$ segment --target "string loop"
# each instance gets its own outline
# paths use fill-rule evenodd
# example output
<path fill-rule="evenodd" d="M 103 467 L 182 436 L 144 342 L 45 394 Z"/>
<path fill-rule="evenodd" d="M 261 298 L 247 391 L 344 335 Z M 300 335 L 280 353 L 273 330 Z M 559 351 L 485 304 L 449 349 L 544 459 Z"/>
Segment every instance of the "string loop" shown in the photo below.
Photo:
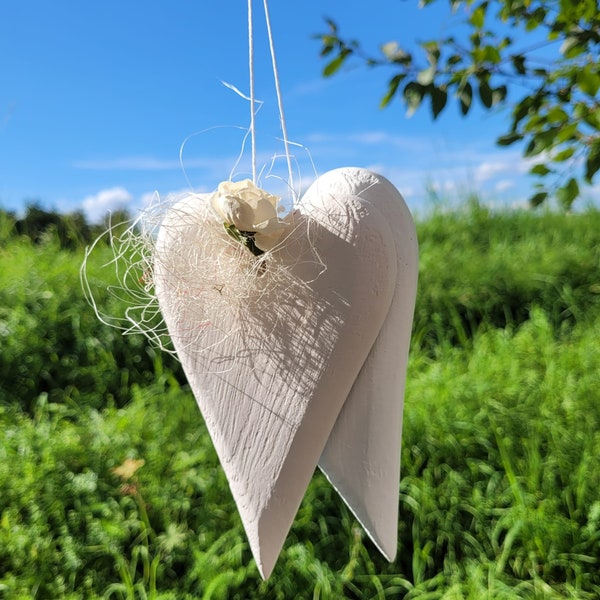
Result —
<path fill-rule="evenodd" d="M 256 149 L 255 118 L 256 112 L 255 108 L 256 102 L 254 85 L 255 81 L 254 72 L 254 47 L 253 24 L 253 8 L 252 4 L 253 0 L 248 0 L 248 27 L 249 65 L 250 107 L 251 115 L 250 122 L 251 144 L 252 178 L 254 184 L 257 185 L 257 168 Z"/>
<path fill-rule="evenodd" d="M 283 104 L 279 75 L 275 50 L 268 2 L 268 0 L 263 0 L 264 12 L 272 64 L 272 68 L 277 100 L 281 128 L 288 173 L 288 185 L 290 190 L 294 190 L 292 159 Z M 252 162 L 252 170 L 254 183 L 256 184 L 256 140 L 255 117 L 255 98 L 254 83 L 255 75 L 253 39 L 254 39 L 253 22 L 252 0 L 248 0 L 249 57 L 250 84 L 251 130 Z"/>

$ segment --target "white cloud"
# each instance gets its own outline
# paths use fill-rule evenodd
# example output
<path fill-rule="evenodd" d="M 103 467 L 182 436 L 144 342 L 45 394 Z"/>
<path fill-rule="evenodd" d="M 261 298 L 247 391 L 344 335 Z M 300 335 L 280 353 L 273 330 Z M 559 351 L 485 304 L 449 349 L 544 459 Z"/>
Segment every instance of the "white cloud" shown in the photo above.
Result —
<path fill-rule="evenodd" d="M 144 211 L 149 210 L 149 214 L 159 214 L 167 207 L 171 205 L 183 196 L 192 193 L 206 193 L 212 191 L 207 188 L 199 188 L 195 189 L 185 188 L 165 192 L 149 191 L 136 196 L 132 195 L 125 187 L 113 187 L 85 197 L 79 204 L 79 206 L 89 221 L 95 223 L 100 222 L 107 217 L 110 212 L 125 209 L 134 220 Z"/>
<path fill-rule="evenodd" d="M 133 198 L 129 191 L 122 187 L 115 187 L 102 190 L 95 194 L 87 196 L 81 203 L 81 207 L 90 222 L 98 222 L 105 218 L 108 212 L 125 208 L 132 202 Z"/>
<path fill-rule="evenodd" d="M 185 195 L 209 193 L 214 190 L 206 188 L 196 188 L 194 189 L 186 188 L 181 189 L 168 191 L 169 192 L 160 193 L 157 191 L 151 191 L 143 193 L 136 201 L 132 203 L 133 210 L 144 210 L 152 206 L 169 206 Z"/>
<path fill-rule="evenodd" d="M 292 145 L 292 150 L 296 155 L 292 162 L 295 170 L 294 183 L 302 194 L 316 175 L 309 156 L 312 152 L 317 172 L 323 173 L 330 169 L 349 165 L 364 166 L 388 178 L 402 193 L 413 210 L 427 208 L 434 193 L 448 203 L 460 202 L 470 193 L 481 193 L 499 201 L 503 193 L 510 189 L 511 197 L 527 197 L 529 190 L 525 175 L 530 165 L 514 150 L 499 150 L 490 144 L 449 141 L 439 137 L 402 135 L 382 130 L 373 129 L 338 133 L 316 132 L 306 137 L 308 147 Z M 236 161 L 234 157 L 209 157 L 185 160 L 186 168 L 203 167 L 208 170 L 202 174 L 188 172 L 189 188 L 170 193 L 160 190 L 159 177 L 155 178 L 160 191 L 159 206 L 169 202 L 169 195 L 176 196 L 202 185 L 198 191 L 210 191 L 221 181 L 231 176 L 235 178 L 250 176 L 249 158 L 245 155 L 233 171 Z M 133 196 L 125 187 L 113 187 L 87 197 L 80 204 L 91 220 L 100 220 L 111 209 L 125 208 L 134 216 L 156 199 L 153 192 L 143 194 L 139 189 Z M 261 151 L 257 157 L 262 185 L 272 188 L 273 193 L 287 197 L 285 182 L 288 178 L 286 161 L 282 155 Z M 102 162 L 82 161 L 77 166 L 88 169 L 152 169 L 161 170 L 181 168 L 177 159 L 168 161 L 151 157 L 124 157 Z"/>
<path fill-rule="evenodd" d="M 340 133 L 314 132 L 305 136 L 307 144 L 312 145 L 324 144 L 329 145 L 338 145 L 342 148 L 346 148 L 348 144 L 354 144 L 364 146 L 391 146 L 395 148 L 400 148 L 408 150 L 417 150 L 422 151 L 431 150 L 432 140 L 414 136 L 406 136 L 391 134 L 389 132 L 381 130 L 368 130 L 345 133 Z"/>
<path fill-rule="evenodd" d="M 514 180 L 506 179 L 502 179 L 497 182 L 494 187 L 495 191 L 499 193 L 515 187 L 515 183 Z"/>
<path fill-rule="evenodd" d="M 157 191 L 147 192 L 141 195 L 140 200 L 140 204 L 142 208 L 146 208 L 152 205 L 161 201 L 161 197 Z"/>
<path fill-rule="evenodd" d="M 501 174 L 514 170 L 514 165 L 510 162 L 505 160 L 493 161 L 495 162 L 485 161 L 476 166 L 474 172 L 474 178 L 476 183 L 483 183 Z"/>
<path fill-rule="evenodd" d="M 385 176 L 392 181 L 404 196 L 413 211 L 427 210 L 436 198 L 449 206 L 462 203 L 469 194 L 476 194 L 490 202 L 496 201 L 505 203 L 507 199 L 503 194 L 510 189 L 511 197 L 528 197 L 529 189 L 524 175 L 528 170 L 528 166 L 517 152 L 506 152 L 499 150 L 478 151 L 477 145 L 465 145 L 455 150 L 451 147 L 441 149 L 430 141 L 430 147 L 434 149 L 426 157 L 419 151 L 407 154 L 403 153 L 397 158 L 391 153 L 378 156 L 378 160 L 371 163 L 369 168 Z"/>

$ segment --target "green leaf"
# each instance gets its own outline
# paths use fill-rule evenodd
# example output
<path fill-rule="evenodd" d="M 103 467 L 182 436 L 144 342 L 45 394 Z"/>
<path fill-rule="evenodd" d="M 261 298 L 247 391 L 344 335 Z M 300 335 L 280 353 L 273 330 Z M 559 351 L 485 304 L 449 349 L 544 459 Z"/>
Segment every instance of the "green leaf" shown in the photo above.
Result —
<path fill-rule="evenodd" d="M 584 119 L 587 124 L 596 130 L 600 130 L 600 107 L 595 106 L 585 115 Z"/>
<path fill-rule="evenodd" d="M 512 133 L 505 135 L 498 138 L 496 143 L 501 146 L 507 146 L 512 144 L 523 139 L 523 135 L 516 133 Z"/>
<path fill-rule="evenodd" d="M 554 106 L 547 112 L 547 119 L 550 123 L 557 124 L 561 124 L 567 122 L 569 117 L 565 111 L 559 106 Z"/>
<path fill-rule="evenodd" d="M 408 106 L 407 116 L 412 116 L 417 109 L 421 103 L 424 95 L 424 90 L 423 86 L 416 82 L 412 81 L 413 82 L 408 83 L 404 89 L 403 95 L 406 102 Z"/>
<path fill-rule="evenodd" d="M 555 143 L 552 145 L 558 145 L 565 142 L 574 140 L 579 138 L 580 134 L 578 130 L 578 123 L 569 123 L 571 124 L 557 127 L 559 128 L 552 128 L 552 131 L 556 137 L 553 141 Z"/>
<path fill-rule="evenodd" d="M 575 58 L 584 52 L 586 48 L 585 44 L 582 44 L 581 40 L 578 35 L 573 35 L 565 38 L 565 39 L 560 48 L 560 52 L 565 58 L 570 59 Z"/>
<path fill-rule="evenodd" d="M 529 203 L 531 206 L 536 207 L 540 205 L 546 200 L 548 196 L 548 192 L 547 191 L 543 191 L 535 194 L 529 199 Z"/>
<path fill-rule="evenodd" d="M 459 96 L 461 111 L 463 115 L 467 114 L 471 106 L 473 92 L 471 84 L 467 81 L 459 90 Z"/>
<path fill-rule="evenodd" d="M 581 90 L 590 97 L 595 97 L 600 87 L 600 76 L 597 71 L 598 67 L 588 64 L 581 69 L 578 69 L 577 74 L 577 82 Z"/>
<path fill-rule="evenodd" d="M 481 80 L 479 83 L 479 95 L 482 103 L 485 107 L 489 109 L 493 104 L 493 97 L 491 88 L 486 80 Z"/>
<path fill-rule="evenodd" d="M 492 90 L 492 104 L 495 105 L 505 100 L 508 91 L 506 85 L 501 85 L 496 88 Z"/>
<path fill-rule="evenodd" d="M 511 37 L 505 36 L 502 40 L 498 46 L 498 50 L 503 50 L 507 48 L 513 44 L 513 41 Z"/>
<path fill-rule="evenodd" d="M 524 157 L 529 157 L 535 154 L 536 143 L 535 139 L 531 139 L 524 152 Z"/>
<path fill-rule="evenodd" d="M 566 184 L 557 190 L 557 198 L 564 209 L 569 209 L 575 199 L 579 194 L 579 187 L 576 180 L 574 178 L 570 178 Z"/>
<path fill-rule="evenodd" d="M 388 89 L 385 95 L 382 99 L 380 103 L 380 108 L 386 107 L 396 93 L 398 89 L 399 85 L 406 76 L 406 74 L 402 73 L 398 74 L 391 79 L 388 84 Z"/>
<path fill-rule="evenodd" d="M 327 64 L 323 70 L 323 76 L 327 77 L 331 76 L 338 71 L 346 58 L 343 54 L 339 54 L 338 56 Z"/>
<path fill-rule="evenodd" d="M 536 155 L 557 145 L 557 141 L 558 133 L 561 129 L 561 127 L 551 127 L 551 128 L 544 130 L 533 135 L 530 143 L 524 153 L 526 157 Z"/>
<path fill-rule="evenodd" d="M 532 98 L 529 96 L 527 96 L 517 104 L 513 110 L 513 129 L 518 124 L 526 117 L 529 112 L 531 108 L 532 102 Z"/>
<path fill-rule="evenodd" d="M 489 63 L 496 64 L 500 63 L 502 59 L 500 53 L 496 47 L 488 45 L 483 48 L 482 52 L 483 60 Z"/>
<path fill-rule="evenodd" d="M 551 168 L 550 170 L 545 164 L 540 163 L 531 168 L 529 172 L 534 175 L 544 176 L 551 172 Z"/>
<path fill-rule="evenodd" d="M 553 156 L 552 159 L 555 162 L 562 162 L 573 156 L 573 155 L 575 151 L 575 147 L 571 146 L 571 147 L 565 149 Z"/>
<path fill-rule="evenodd" d="M 333 35 L 337 35 L 338 27 L 335 21 L 334 21 L 330 18 L 325 18 L 325 22 L 326 22 L 330 30 Z"/>
<path fill-rule="evenodd" d="M 447 102 L 447 90 L 443 87 L 432 87 L 430 92 L 431 98 L 431 105 L 433 117 L 435 120 L 445 107 Z"/>
<path fill-rule="evenodd" d="M 520 75 L 526 74 L 525 59 L 524 55 L 518 54 L 520 55 L 514 55 L 510 57 L 514 68 L 516 72 Z"/>
<path fill-rule="evenodd" d="M 597 139 L 591 146 L 586 160 L 585 175 L 585 180 L 590 184 L 595 174 L 600 168 L 600 140 Z"/>
<path fill-rule="evenodd" d="M 549 127 L 547 120 L 547 115 L 539 112 L 534 114 L 530 114 L 528 118 L 525 122 L 523 127 L 523 131 L 527 133 L 538 133 L 542 132 L 545 128 Z"/>
<path fill-rule="evenodd" d="M 525 27 L 526 31 L 531 31 L 537 28 L 541 24 L 543 23 L 546 16 L 546 10 L 542 7 L 537 7 L 533 12 L 529 12 Z"/>
<path fill-rule="evenodd" d="M 485 6 L 481 5 L 474 10 L 469 20 L 470 22 L 475 28 L 480 29 L 483 27 L 485 19 Z"/>
<path fill-rule="evenodd" d="M 242 242 L 242 238 L 240 233 L 238 229 L 232 224 L 227 223 L 223 223 L 223 225 L 228 235 L 236 241 L 241 243 Z"/>
<path fill-rule="evenodd" d="M 321 48 L 320 56 L 323 57 L 331 53 L 334 49 L 337 43 L 337 38 L 333 36 L 329 35 L 321 35 L 321 41 L 323 45 L 322 50 Z"/>
<path fill-rule="evenodd" d="M 437 64 L 440 54 L 440 49 L 438 41 L 430 41 L 421 44 L 421 46 L 425 51 L 427 55 L 427 59 L 429 63 L 433 65 Z"/>
<path fill-rule="evenodd" d="M 254 234 L 247 234 L 242 237 L 242 243 L 253 255 L 258 257 L 264 254 L 264 250 L 260 249 L 256 244 L 254 237 Z"/>
<path fill-rule="evenodd" d="M 580 102 L 582 101 L 576 103 L 573 110 L 573 114 L 576 119 L 585 119 L 589 112 L 589 106 L 584 102 Z"/>
<path fill-rule="evenodd" d="M 320 56 L 323 57 L 327 56 L 328 55 L 334 50 L 334 46 L 332 46 L 324 45 L 321 50 L 320 52 Z"/>

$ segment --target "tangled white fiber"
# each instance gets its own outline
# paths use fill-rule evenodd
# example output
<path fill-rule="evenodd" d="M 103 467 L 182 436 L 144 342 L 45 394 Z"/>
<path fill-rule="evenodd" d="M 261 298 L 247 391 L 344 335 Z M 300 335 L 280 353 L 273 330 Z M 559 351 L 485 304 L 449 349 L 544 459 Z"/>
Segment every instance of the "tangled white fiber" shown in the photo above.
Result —
<path fill-rule="evenodd" d="M 269 337 L 265 327 L 274 328 L 278 323 L 263 316 L 272 303 L 291 298 L 307 314 L 295 316 L 301 320 L 308 317 L 312 303 L 310 283 L 326 269 L 311 241 L 311 220 L 303 216 L 299 208 L 292 210 L 285 219 L 288 226 L 278 245 L 256 257 L 240 242 L 232 239 L 210 205 L 210 194 L 188 193 L 161 200 L 156 193 L 152 203 L 132 222 L 111 224 L 102 236 L 87 250 L 81 269 L 82 286 L 87 299 L 102 322 L 127 334 L 141 333 L 162 350 L 172 353 L 185 347 L 188 353 L 203 353 L 236 334 L 246 337 L 245 328 L 252 328 L 252 335 Z M 97 262 L 89 259 L 102 246 L 107 236 L 113 256 L 97 270 L 90 271 Z M 116 298 L 123 310 L 110 315 L 96 296 L 105 290 Z M 119 283 L 107 284 L 101 280 L 104 269 L 111 269 L 110 279 Z M 178 341 L 178 348 L 173 347 L 173 333 Z M 263 331 L 256 331 L 258 322 Z M 258 320 L 251 316 L 261 314 Z"/>
<path fill-rule="evenodd" d="M 299 325 L 311 310 L 312 300 L 310 283 L 326 269 L 311 240 L 311 219 L 303 215 L 299 207 L 292 162 L 298 164 L 289 146 L 302 146 L 289 141 L 287 134 L 267 0 L 263 1 L 284 149 L 284 156 L 274 156 L 269 167 L 257 172 L 255 117 L 261 104 L 254 96 L 254 66 L 252 0 L 248 0 L 250 96 L 246 97 L 233 86 L 224 84 L 250 103 L 251 120 L 234 171 L 241 161 L 247 137 L 251 138 L 252 168 L 252 183 L 262 179 L 283 184 L 292 197 L 290 214 L 286 218 L 286 231 L 276 245 L 257 257 L 246 243 L 248 234 L 259 236 L 236 228 L 228 230 L 233 224 L 225 222 L 211 207 L 208 194 L 189 193 L 161 200 L 156 193 L 152 203 L 131 223 L 110 224 L 106 232 L 87 250 L 81 269 L 81 280 L 85 295 L 101 321 L 128 334 L 141 333 L 162 350 L 169 352 L 203 353 L 235 335 L 267 339 L 285 314 L 281 309 L 268 312 L 275 302 L 293 314 Z M 113 268 L 118 284 L 102 284 L 96 275 L 89 277 L 90 257 L 107 235 L 113 256 L 103 267 Z M 96 297 L 96 291 L 103 288 L 117 298 L 124 309 L 122 314 L 108 314 Z M 285 158 L 288 174 L 284 177 L 274 175 L 274 165 L 281 158 Z"/>
<path fill-rule="evenodd" d="M 164 351 L 174 353 L 174 349 L 161 313 L 154 290 L 153 274 L 154 252 L 157 231 L 162 219 L 161 214 L 165 208 L 156 194 L 152 202 L 137 218 L 127 221 L 113 222 L 111 216 L 106 230 L 86 250 L 80 271 L 80 279 L 85 297 L 94 310 L 97 317 L 104 324 L 119 330 L 124 334 L 144 334 L 152 344 Z M 112 257 L 102 264 L 97 264 L 96 255 L 99 259 L 107 245 Z M 111 312 L 112 304 L 110 297 L 116 298 L 118 307 L 115 312 Z"/>

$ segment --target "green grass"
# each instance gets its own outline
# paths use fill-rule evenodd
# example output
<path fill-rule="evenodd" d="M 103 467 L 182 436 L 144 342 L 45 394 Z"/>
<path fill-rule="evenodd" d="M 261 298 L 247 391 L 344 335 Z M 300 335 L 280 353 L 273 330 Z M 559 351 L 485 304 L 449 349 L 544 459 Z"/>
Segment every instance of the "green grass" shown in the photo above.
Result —
<path fill-rule="evenodd" d="M 588 311 L 596 312 L 600 306 L 600 211 L 591 211 L 575 215 L 522 211 L 493 213 L 488 209 L 474 204 L 462 210 L 448 214 L 438 212 L 419 226 L 420 256 L 419 295 L 416 309 L 413 347 L 434 353 L 447 343 L 467 343 L 481 327 L 515 327 L 526 321 L 532 308 L 540 305 L 555 328 L 567 328 L 586 318 Z"/>
<path fill-rule="evenodd" d="M 38 246 L 10 237 L 0 248 L 0 597 L 9 600 L 75 598 L 113 599 L 396 598 L 444 599 L 565 598 L 592 599 L 600 596 L 600 217 L 596 211 L 578 215 L 493 213 L 474 206 L 451 214 L 436 214 L 420 224 L 421 274 L 405 405 L 398 556 L 391 565 L 383 560 L 322 474 L 315 474 L 270 580 L 262 582 L 254 565 L 236 509 L 201 417 L 175 363 L 148 348 L 138 336 L 123 337 L 99 323 L 83 299 L 77 276 L 82 253 L 62 251 L 51 239 Z"/>
<path fill-rule="evenodd" d="M 79 275 L 83 254 L 61 250 L 51 237 L 44 245 L 33 245 L 26 239 L 16 239 L 0 247 L 0 375 L 0 403 L 17 404 L 26 411 L 31 410 L 40 394 L 48 394 L 49 401 L 91 405 L 98 408 L 113 403 L 122 405 L 129 401 L 131 384 L 146 385 L 154 380 L 155 371 L 165 362 L 176 375 L 181 377 L 180 369 L 169 356 L 158 354 L 141 335 L 123 336 L 118 330 L 101 325 L 83 296 Z M 124 309 L 107 290 L 107 284 L 115 282 L 91 278 L 98 301 L 108 313 L 121 314 Z M 98 266 L 111 258 L 108 249 L 101 247 L 96 258 Z"/>

